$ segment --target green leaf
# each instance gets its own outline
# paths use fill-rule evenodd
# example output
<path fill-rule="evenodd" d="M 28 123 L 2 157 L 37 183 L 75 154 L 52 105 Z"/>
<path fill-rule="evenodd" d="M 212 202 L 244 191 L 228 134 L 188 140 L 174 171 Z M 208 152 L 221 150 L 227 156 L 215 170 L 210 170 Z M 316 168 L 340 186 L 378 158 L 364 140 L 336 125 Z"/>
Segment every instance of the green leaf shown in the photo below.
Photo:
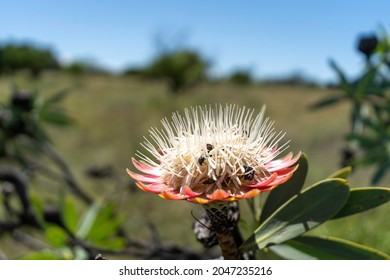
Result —
<path fill-rule="evenodd" d="M 112 236 L 117 232 L 120 227 L 122 223 L 123 219 L 111 218 L 111 220 L 107 220 L 104 222 L 98 225 L 93 225 L 91 229 L 86 238 L 90 241 L 93 242 L 104 240 Z"/>
<path fill-rule="evenodd" d="M 126 246 L 127 242 L 125 238 L 121 237 L 112 237 L 114 238 L 107 239 L 103 241 L 94 243 L 97 247 L 104 249 L 115 250 L 120 250 L 124 248 Z"/>
<path fill-rule="evenodd" d="M 57 260 L 59 259 L 57 255 L 54 251 L 48 250 L 44 250 L 40 251 L 29 253 L 21 257 L 22 260 Z"/>
<path fill-rule="evenodd" d="M 311 110 L 321 109 L 328 106 L 336 104 L 340 101 L 344 99 L 346 99 L 346 95 L 342 94 L 341 96 L 341 94 L 336 96 L 327 97 L 309 106 Z"/>
<path fill-rule="evenodd" d="M 43 108 L 43 109 L 39 111 L 39 116 L 41 119 L 46 121 L 52 124 L 63 126 L 65 126 L 71 124 L 72 122 L 71 118 L 67 115 L 66 114 L 64 110 L 59 108 L 53 107 L 49 108 Z"/>
<path fill-rule="evenodd" d="M 347 179 L 348 175 L 349 176 L 352 171 L 352 167 L 348 166 L 346 167 L 345 167 L 331 174 L 328 178 L 336 178 Z"/>
<path fill-rule="evenodd" d="M 273 253 L 279 258 L 281 258 L 287 260 L 312 260 L 316 259 L 315 257 L 297 249 L 289 245 L 290 240 L 289 242 L 288 240 L 287 242 L 270 247 L 269 250 Z"/>
<path fill-rule="evenodd" d="M 366 187 L 362 188 L 355 188 L 350 190 L 350 194 L 346 203 L 341 209 L 333 218 L 334 219 L 356 214 L 381 205 L 389 201 L 390 199 L 390 188 L 378 187 Z"/>
<path fill-rule="evenodd" d="M 361 147 L 364 149 L 375 147 L 378 145 L 379 140 L 371 135 L 367 135 L 369 136 L 354 133 L 347 136 L 347 140 L 351 142 L 354 141 L 358 142 L 360 147 Z"/>
<path fill-rule="evenodd" d="M 372 84 L 377 72 L 377 68 L 375 67 L 373 67 L 368 70 L 359 81 L 356 86 L 355 93 L 355 98 L 361 100 L 365 94 L 369 94 L 368 89 L 370 86 Z"/>
<path fill-rule="evenodd" d="M 124 220 L 124 216 L 115 215 L 116 208 L 114 203 L 108 203 L 99 213 L 95 220 L 94 224 L 92 225 L 91 229 L 86 237 L 89 241 L 94 242 L 107 239 L 116 233 L 122 224 Z"/>
<path fill-rule="evenodd" d="M 88 251 L 84 248 L 80 246 L 77 246 L 73 248 L 74 254 L 73 258 L 76 260 L 87 260 L 89 258 L 89 254 Z"/>
<path fill-rule="evenodd" d="M 98 203 L 94 203 L 83 216 L 77 227 L 76 236 L 82 239 L 84 239 L 87 235 L 92 227 L 94 223 L 96 218 L 98 215 L 101 208 L 99 204 Z"/>
<path fill-rule="evenodd" d="M 334 60 L 330 60 L 329 63 L 330 67 L 335 71 L 339 79 L 341 89 L 345 91 L 348 95 L 352 94 L 351 86 L 350 86 L 348 81 L 346 77 L 341 69 L 336 63 Z"/>
<path fill-rule="evenodd" d="M 302 154 L 296 163 L 300 165 L 296 171 L 295 171 L 293 175 L 288 181 L 274 189 L 270 192 L 264 205 L 262 211 L 260 219 L 260 224 L 263 222 L 282 205 L 288 200 L 292 197 L 300 192 L 304 184 L 307 175 L 308 169 L 308 161 L 306 155 Z"/>
<path fill-rule="evenodd" d="M 116 233 L 122 224 L 124 217 L 120 217 L 115 215 L 116 207 L 115 203 L 110 202 L 99 212 L 99 214 L 96 218 L 94 223 L 86 238 L 91 242 L 95 242 L 106 239 L 110 237 Z"/>
<path fill-rule="evenodd" d="M 68 95 L 71 89 L 71 87 L 67 87 L 67 88 L 61 90 L 51 96 L 44 101 L 44 104 L 47 105 L 52 105 L 57 104 L 63 101 Z"/>
<path fill-rule="evenodd" d="M 378 167 L 372 176 L 371 181 L 372 184 L 374 185 L 378 184 L 385 175 L 387 171 L 388 171 L 390 167 L 389 163 L 385 163 L 378 166 Z"/>
<path fill-rule="evenodd" d="M 94 226 L 99 226 L 108 220 L 112 219 L 115 213 L 116 207 L 115 208 L 115 203 L 111 202 L 108 202 L 100 211 L 98 216 L 97 216 L 95 221 Z"/>
<path fill-rule="evenodd" d="M 288 240 L 296 237 L 316 227 L 334 216 L 340 210 L 347 200 L 349 193 L 349 188 L 346 180 L 337 178 L 324 180 L 306 189 L 298 195 L 296 195 L 284 204 L 256 229 L 254 233 L 240 248 L 241 252 L 256 249 L 262 249 L 273 245 L 282 243 Z"/>
<path fill-rule="evenodd" d="M 49 227 L 48 227 L 45 232 L 45 237 L 49 244 L 54 247 L 59 248 L 65 246 L 68 238 L 68 235 L 61 227 L 53 225 Z"/>
<path fill-rule="evenodd" d="M 79 214 L 76 208 L 75 201 L 69 197 L 66 197 L 63 202 L 64 203 L 62 212 L 64 223 L 66 226 L 72 233 L 76 232 L 78 220 L 79 218 Z"/>
<path fill-rule="evenodd" d="M 45 225 L 44 213 L 43 204 L 36 196 L 32 194 L 30 197 L 30 202 L 34 210 L 35 217 L 36 217 L 40 225 Z"/>
<path fill-rule="evenodd" d="M 379 251 L 372 248 L 368 247 L 349 241 L 337 238 L 331 237 L 300 236 L 285 243 L 290 246 L 317 259 L 330 260 L 384 260 L 389 259 L 389 256 Z"/>

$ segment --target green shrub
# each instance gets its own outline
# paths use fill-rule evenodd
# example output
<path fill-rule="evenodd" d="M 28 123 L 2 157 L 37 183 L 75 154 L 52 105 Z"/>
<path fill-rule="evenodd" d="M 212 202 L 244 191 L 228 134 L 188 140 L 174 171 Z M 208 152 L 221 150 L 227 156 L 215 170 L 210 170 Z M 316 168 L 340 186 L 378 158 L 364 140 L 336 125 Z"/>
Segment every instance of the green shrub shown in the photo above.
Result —
<path fill-rule="evenodd" d="M 54 69 L 58 69 L 60 65 L 52 51 L 48 48 L 38 47 L 28 43 L 19 44 L 10 43 L 0 47 L 0 73 L 13 73 L 20 70 L 29 70 L 34 77 L 38 76 L 43 70 Z"/>
<path fill-rule="evenodd" d="M 253 83 L 253 78 L 251 72 L 248 70 L 237 70 L 232 73 L 231 73 L 229 77 L 229 81 L 235 84 L 242 85 L 249 85 Z"/>
<path fill-rule="evenodd" d="M 179 50 L 181 51 L 166 52 L 156 57 L 144 70 L 144 76 L 148 78 L 160 78 L 166 80 L 169 84 L 170 90 L 175 93 L 202 80 L 206 77 L 209 66 L 209 62 L 204 59 L 198 52 L 191 50 Z"/>

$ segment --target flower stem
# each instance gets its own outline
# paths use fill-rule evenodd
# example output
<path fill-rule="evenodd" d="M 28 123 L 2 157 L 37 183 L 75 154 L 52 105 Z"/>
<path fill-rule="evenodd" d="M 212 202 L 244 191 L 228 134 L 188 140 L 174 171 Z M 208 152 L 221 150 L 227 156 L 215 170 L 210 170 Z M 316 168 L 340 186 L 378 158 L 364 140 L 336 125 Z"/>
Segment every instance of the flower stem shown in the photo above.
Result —
<path fill-rule="evenodd" d="M 234 237 L 233 229 L 235 225 L 234 223 L 232 226 L 232 222 L 228 214 L 229 206 L 229 202 L 220 202 L 218 201 L 203 205 L 211 222 L 212 228 L 216 233 L 217 239 L 222 252 L 222 254 L 225 260 L 229 260 L 240 259 L 240 256 L 235 238 Z"/>
<path fill-rule="evenodd" d="M 226 232 L 217 231 L 216 234 L 222 253 L 223 256 L 225 260 L 235 260 L 240 259 L 238 250 L 237 245 L 234 239 L 234 237 L 231 231 L 224 231 Z"/>

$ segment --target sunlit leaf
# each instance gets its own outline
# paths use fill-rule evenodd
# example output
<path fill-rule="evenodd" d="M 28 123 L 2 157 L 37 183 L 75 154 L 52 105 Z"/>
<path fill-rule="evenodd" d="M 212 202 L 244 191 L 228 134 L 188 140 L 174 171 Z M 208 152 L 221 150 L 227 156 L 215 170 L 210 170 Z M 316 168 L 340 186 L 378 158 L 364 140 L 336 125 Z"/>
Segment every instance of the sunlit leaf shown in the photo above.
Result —
<path fill-rule="evenodd" d="M 103 241 L 94 243 L 94 245 L 98 246 L 98 247 L 103 249 L 118 250 L 123 249 L 126 245 L 126 239 L 122 237 L 112 237 L 114 238 L 107 239 Z"/>
<path fill-rule="evenodd" d="M 99 215 L 97 216 L 95 221 L 94 226 L 98 226 L 108 220 L 112 219 L 113 215 L 114 216 L 116 208 L 115 203 L 111 202 L 107 203 L 106 204 L 106 205 L 100 209 Z"/>
<path fill-rule="evenodd" d="M 354 188 L 350 190 L 350 194 L 346 203 L 340 210 L 333 218 L 333 219 L 347 216 L 362 212 L 373 208 L 381 205 L 390 201 L 390 188 L 378 187 L 365 187 L 363 188 Z"/>
<path fill-rule="evenodd" d="M 123 219 L 113 218 L 110 219 L 105 221 L 106 222 L 101 223 L 98 225 L 93 225 L 93 226 L 90 231 L 86 238 L 91 241 L 94 242 L 101 240 L 104 240 L 112 236 L 117 232 L 120 227 L 122 223 Z"/>
<path fill-rule="evenodd" d="M 38 199 L 39 198 L 34 195 L 30 195 L 30 202 L 34 210 L 34 212 L 35 216 L 40 224 L 41 225 L 45 225 L 44 212 L 42 201 Z"/>
<path fill-rule="evenodd" d="M 83 239 L 86 237 L 93 225 L 97 216 L 98 215 L 100 210 L 100 206 L 98 203 L 94 203 L 83 216 L 80 221 L 77 227 L 76 236 Z"/>
<path fill-rule="evenodd" d="M 124 220 L 124 215 L 119 215 L 115 213 L 116 208 L 114 203 L 108 203 L 99 213 L 95 220 L 94 224 L 92 225 L 91 229 L 86 237 L 90 241 L 95 242 L 100 240 L 104 240 L 110 237 L 116 233 L 122 224 Z"/>
<path fill-rule="evenodd" d="M 330 260 L 385 260 L 390 258 L 384 253 L 369 247 L 365 246 L 349 241 L 337 238 L 331 237 L 300 236 L 294 239 L 288 241 L 286 244 L 300 251 L 317 259 Z"/>
<path fill-rule="evenodd" d="M 322 181 L 306 189 L 301 193 L 292 198 L 284 204 L 256 229 L 254 233 L 241 247 L 242 251 L 252 250 L 257 248 L 262 249 L 269 246 L 282 243 L 288 240 L 296 237 L 314 228 L 333 217 L 342 207 L 347 200 L 349 193 L 349 188 L 346 180 L 336 178 Z"/>
<path fill-rule="evenodd" d="M 73 251 L 74 251 L 74 259 L 77 260 L 85 260 L 89 258 L 89 255 L 85 248 L 78 246 L 76 246 Z"/>
<path fill-rule="evenodd" d="M 280 258 L 288 260 L 312 260 L 316 259 L 315 257 L 297 249 L 292 246 L 289 245 L 290 240 L 286 242 L 281 244 L 275 245 L 269 248 L 270 251 Z"/>
<path fill-rule="evenodd" d="M 262 211 L 260 219 L 260 224 L 264 221 L 273 213 L 283 204 L 292 197 L 300 192 L 304 184 L 307 175 L 308 169 L 308 161 L 306 155 L 302 154 L 297 163 L 299 166 L 292 176 L 288 181 L 274 189 L 270 192 L 264 205 Z"/>
<path fill-rule="evenodd" d="M 52 246 L 57 248 L 65 246 L 68 238 L 68 234 L 60 227 L 55 225 L 52 225 L 46 229 L 45 232 L 45 237 L 48 243 Z"/>
<path fill-rule="evenodd" d="M 79 216 L 75 203 L 75 201 L 69 197 L 66 197 L 64 200 L 63 210 L 62 212 L 64 223 L 68 229 L 72 232 L 76 232 Z"/>
<path fill-rule="evenodd" d="M 348 166 L 346 167 L 345 167 L 331 174 L 328 178 L 336 178 L 347 179 L 348 175 L 349 176 L 352 171 L 352 167 Z"/>
<path fill-rule="evenodd" d="M 59 259 L 57 255 L 54 251 L 48 250 L 43 250 L 41 251 L 37 251 L 30 253 L 27 254 L 21 257 L 22 260 L 57 260 Z"/>

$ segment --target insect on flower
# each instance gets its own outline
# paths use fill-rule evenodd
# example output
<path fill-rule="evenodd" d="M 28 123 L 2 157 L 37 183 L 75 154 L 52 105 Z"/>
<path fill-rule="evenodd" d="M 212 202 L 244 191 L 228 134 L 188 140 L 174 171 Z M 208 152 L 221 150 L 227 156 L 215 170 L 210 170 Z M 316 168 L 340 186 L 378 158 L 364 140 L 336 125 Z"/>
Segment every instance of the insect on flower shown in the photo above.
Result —
<path fill-rule="evenodd" d="M 152 156 L 148 156 L 141 152 L 137 152 L 138 159 L 133 158 L 133 164 L 143 175 L 127 170 L 128 174 L 135 180 L 138 187 L 145 191 L 157 194 L 166 199 L 179 200 L 187 200 L 191 202 L 203 204 L 215 201 L 231 201 L 252 197 L 262 192 L 271 190 L 289 179 L 298 166 L 294 165 L 300 156 L 300 152 L 294 158 L 292 152 L 280 159 L 276 158 L 288 148 L 288 141 L 278 146 L 285 134 L 274 132 L 273 123 L 268 118 L 264 119 L 264 107 L 256 116 L 254 110 L 234 105 L 196 107 L 185 109 L 184 116 L 178 113 L 173 113 L 171 121 L 166 118 L 162 120 L 163 129 L 151 128 L 150 137 L 142 145 Z"/>
<path fill-rule="evenodd" d="M 245 179 L 250 181 L 254 179 L 255 171 L 251 166 L 243 166 L 245 171 L 245 172 L 243 176 Z"/>

